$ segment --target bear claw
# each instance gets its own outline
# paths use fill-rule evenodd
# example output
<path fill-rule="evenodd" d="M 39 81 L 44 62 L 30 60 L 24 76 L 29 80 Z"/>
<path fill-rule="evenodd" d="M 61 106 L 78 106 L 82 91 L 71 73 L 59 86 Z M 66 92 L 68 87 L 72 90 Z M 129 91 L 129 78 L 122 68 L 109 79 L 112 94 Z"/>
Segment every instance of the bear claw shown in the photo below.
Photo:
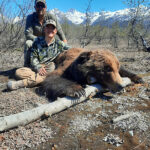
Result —
<path fill-rule="evenodd" d="M 71 87 L 67 89 L 66 90 L 66 95 L 72 97 L 77 97 L 78 98 L 82 96 L 85 96 L 86 93 L 85 92 L 84 88 L 83 88 L 79 86 L 73 86 L 71 89 Z"/>
<path fill-rule="evenodd" d="M 83 88 L 81 91 L 77 91 L 74 93 L 74 97 L 80 97 L 85 96 L 85 90 Z"/>

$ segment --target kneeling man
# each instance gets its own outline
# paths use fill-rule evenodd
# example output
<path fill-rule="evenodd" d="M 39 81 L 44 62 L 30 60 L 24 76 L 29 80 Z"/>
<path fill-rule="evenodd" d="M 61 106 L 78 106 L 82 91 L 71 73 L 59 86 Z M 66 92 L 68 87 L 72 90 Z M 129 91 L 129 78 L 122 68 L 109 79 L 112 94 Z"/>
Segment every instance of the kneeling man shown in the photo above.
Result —
<path fill-rule="evenodd" d="M 54 59 L 62 52 L 69 49 L 70 48 L 67 44 L 60 40 L 54 38 L 57 32 L 56 23 L 54 20 L 47 20 L 44 25 L 43 28 L 45 36 L 43 37 L 38 37 L 33 44 L 31 51 L 30 57 L 30 68 L 25 67 L 17 69 L 15 74 L 17 79 L 19 79 L 19 81 L 9 81 L 7 86 L 9 90 L 15 90 L 19 88 L 28 87 L 32 87 L 37 85 L 43 82 L 47 74 L 47 73 L 52 72 L 55 68 Z"/>

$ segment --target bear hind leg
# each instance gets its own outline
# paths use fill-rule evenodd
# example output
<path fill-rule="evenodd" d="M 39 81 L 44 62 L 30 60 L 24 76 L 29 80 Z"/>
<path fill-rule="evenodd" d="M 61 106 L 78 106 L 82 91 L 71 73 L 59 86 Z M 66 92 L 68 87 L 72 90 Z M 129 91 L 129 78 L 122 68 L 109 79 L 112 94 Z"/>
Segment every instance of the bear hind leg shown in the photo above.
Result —
<path fill-rule="evenodd" d="M 125 67 L 121 66 L 119 72 L 122 77 L 128 77 L 135 83 L 144 83 L 143 79 L 141 77 L 134 73 L 126 69 Z"/>

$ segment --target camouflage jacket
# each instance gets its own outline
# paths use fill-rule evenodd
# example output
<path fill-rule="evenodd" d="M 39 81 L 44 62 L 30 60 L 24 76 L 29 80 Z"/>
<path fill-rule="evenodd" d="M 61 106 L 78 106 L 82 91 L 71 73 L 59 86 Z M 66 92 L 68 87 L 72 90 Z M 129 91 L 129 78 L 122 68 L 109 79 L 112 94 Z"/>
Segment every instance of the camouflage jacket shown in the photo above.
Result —
<path fill-rule="evenodd" d="M 48 46 L 44 38 L 45 37 L 38 37 L 34 42 L 32 48 L 31 47 L 31 52 L 30 57 L 31 67 L 34 71 L 38 72 L 38 71 L 42 66 L 44 63 L 45 65 L 52 61 L 62 52 L 69 49 L 70 48 L 67 44 L 60 40 L 56 39 L 54 39 L 52 43 Z"/>
<path fill-rule="evenodd" d="M 25 32 L 26 40 L 30 40 L 35 41 L 33 40 L 37 37 L 43 36 L 43 26 L 39 23 L 37 14 L 36 13 L 35 11 L 34 13 L 27 16 L 26 23 Z M 57 34 L 59 37 L 61 41 L 66 40 L 65 36 L 62 30 L 61 26 L 58 21 L 56 17 L 52 14 L 51 14 L 48 12 L 46 12 L 44 19 L 43 25 L 45 21 L 51 19 L 55 21 L 56 22 Z"/>

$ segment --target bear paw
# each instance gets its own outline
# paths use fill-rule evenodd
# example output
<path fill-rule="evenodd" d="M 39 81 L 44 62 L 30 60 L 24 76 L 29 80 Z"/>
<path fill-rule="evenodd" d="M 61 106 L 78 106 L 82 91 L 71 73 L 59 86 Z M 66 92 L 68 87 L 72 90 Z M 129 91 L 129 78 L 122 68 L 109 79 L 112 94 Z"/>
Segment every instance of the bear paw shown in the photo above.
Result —
<path fill-rule="evenodd" d="M 70 87 L 66 88 L 66 96 L 74 97 L 78 98 L 82 96 L 86 96 L 84 95 L 86 94 L 84 88 L 82 86 L 78 85 L 73 85 Z"/>
<path fill-rule="evenodd" d="M 140 76 L 136 75 L 132 77 L 132 80 L 133 82 L 139 84 L 137 83 L 144 84 L 144 82 L 142 78 Z"/>

